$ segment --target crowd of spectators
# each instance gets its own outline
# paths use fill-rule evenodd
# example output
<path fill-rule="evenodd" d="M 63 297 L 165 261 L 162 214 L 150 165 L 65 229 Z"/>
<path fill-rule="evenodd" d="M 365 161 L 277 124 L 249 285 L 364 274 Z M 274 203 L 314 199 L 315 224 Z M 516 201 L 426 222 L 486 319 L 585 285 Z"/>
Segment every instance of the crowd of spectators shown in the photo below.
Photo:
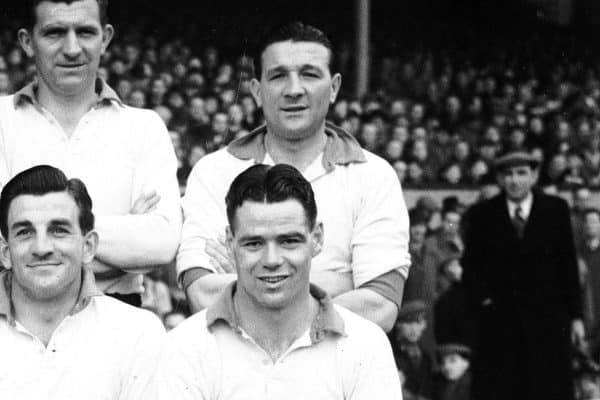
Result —
<path fill-rule="evenodd" d="M 481 33 L 453 30 L 443 35 L 450 37 L 443 46 L 415 46 L 391 55 L 383 54 L 372 63 L 372 91 L 359 100 L 349 93 L 353 72 L 350 46 L 341 45 L 334 59 L 334 66 L 345 78 L 344 91 L 331 110 L 330 119 L 357 137 L 364 147 L 382 156 L 392 164 L 405 187 L 441 185 L 455 187 L 480 184 L 490 178 L 491 162 L 499 153 L 523 148 L 543 156 L 541 184 L 561 186 L 576 185 L 600 186 L 600 71 L 594 55 L 583 48 L 570 35 L 552 32 L 547 35 L 531 33 L 518 40 L 500 35 L 481 38 Z M 170 131 L 180 164 L 179 177 L 183 192 L 187 175 L 195 162 L 205 154 L 221 147 L 234 138 L 244 135 L 262 123 L 262 117 L 249 91 L 249 82 L 253 75 L 252 59 L 245 55 L 230 59 L 223 59 L 217 47 L 208 46 L 198 50 L 180 38 L 171 40 L 133 33 L 115 39 L 103 58 L 100 73 L 117 92 L 123 101 L 129 105 L 154 109 L 164 120 Z M 0 94 L 10 93 L 20 88 L 33 74 L 33 68 L 15 42 L 15 29 L 8 28 L 0 32 Z"/>

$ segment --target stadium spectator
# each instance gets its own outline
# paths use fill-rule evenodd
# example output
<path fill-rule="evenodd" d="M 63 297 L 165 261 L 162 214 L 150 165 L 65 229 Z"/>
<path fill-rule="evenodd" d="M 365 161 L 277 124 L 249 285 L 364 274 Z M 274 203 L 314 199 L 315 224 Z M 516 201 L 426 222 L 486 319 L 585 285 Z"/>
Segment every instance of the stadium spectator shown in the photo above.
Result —
<path fill-rule="evenodd" d="M 538 178 L 539 159 L 523 152 L 512 152 L 498 159 L 496 163 L 499 182 L 503 189 L 502 194 L 473 206 L 468 215 L 463 263 L 465 284 L 480 328 L 473 371 L 474 396 L 479 399 L 509 398 L 514 399 L 573 399 L 570 363 L 571 343 L 579 343 L 584 340 L 579 279 L 567 202 L 557 197 L 548 196 L 533 190 Z"/>
<path fill-rule="evenodd" d="M 440 371 L 434 378 L 433 400 L 471 400 L 471 375 L 469 369 L 470 365 L 471 351 L 469 347 L 459 343 L 446 343 L 439 346 L 436 352 L 439 359 Z"/>

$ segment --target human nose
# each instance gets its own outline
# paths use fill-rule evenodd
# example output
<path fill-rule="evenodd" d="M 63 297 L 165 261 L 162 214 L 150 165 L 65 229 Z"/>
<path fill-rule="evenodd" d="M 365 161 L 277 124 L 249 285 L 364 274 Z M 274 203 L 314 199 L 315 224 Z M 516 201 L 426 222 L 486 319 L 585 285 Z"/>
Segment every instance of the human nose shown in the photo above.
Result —
<path fill-rule="evenodd" d="M 74 57 L 78 55 L 81 51 L 81 46 L 78 39 L 77 34 L 73 31 L 69 31 L 66 35 L 63 44 L 63 52 L 66 56 L 70 57 Z"/>
<path fill-rule="evenodd" d="M 303 88 L 302 83 L 298 75 L 299 74 L 291 73 L 287 81 L 287 84 L 285 90 L 285 96 L 296 97 L 301 96 L 303 92 Z"/>
<path fill-rule="evenodd" d="M 46 258 L 53 251 L 51 242 L 47 236 L 48 235 L 40 234 L 36 236 L 36 237 L 33 243 L 33 247 L 32 251 L 34 255 L 39 258 Z"/>
<path fill-rule="evenodd" d="M 265 251 L 263 257 L 263 265 L 267 268 L 277 268 L 282 263 L 280 250 L 276 244 L 271 243 L 266 246 Z"/>

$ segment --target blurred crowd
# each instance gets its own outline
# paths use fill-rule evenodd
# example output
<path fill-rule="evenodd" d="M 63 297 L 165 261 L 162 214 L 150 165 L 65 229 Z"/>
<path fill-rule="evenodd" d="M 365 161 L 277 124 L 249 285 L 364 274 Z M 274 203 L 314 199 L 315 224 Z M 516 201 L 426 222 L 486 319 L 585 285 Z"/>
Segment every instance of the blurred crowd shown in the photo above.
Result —
<path fill-rule="evenodd" d="M 416 45 L 402 49 L 389 50 L 374 58 L 371 69 L 372 91 L 359 100 L 351 94 L 353 74 L 352 49 L 342 44 L 334 58 L 334 67 L 344 78 L 343 90 L 331 112 L 330 119 L 357 137 L 365 148 L 382 156 L 392 164 L 405 187 L 478 185 L 490 180 L 491 163 L 496 155 L 509 150 L 526 149 L 543 157 L 541 184 L 548 186 L 583 185 L 600 187 L 600 75 L 596 57 L 569 35 L 553 31 L 547 34 L 531 33 L 519 38 L 453 29 L 439 34 L 447 36 L 442 45 Z M 169 127 L 180 165 L 179 176 L 183 192 L 187 175 L 196 161 L 204 155 L 247 133 L 262 123 L 262 116 L 249 92 L 249 82 L 253 75 L 252 60 L 246 55 L 227 59 L 220 54 L 218 47 L 209 46 L 198 49 L 181 39 L 163 39 L 133 31 L 115 39 L 103 58 L 101 74 L 128 105 L 154 109 Z M 0 30 L 0 95 L 17 90 L 33 76 L 33 69 L 16 43 L 14 28 Z"/>

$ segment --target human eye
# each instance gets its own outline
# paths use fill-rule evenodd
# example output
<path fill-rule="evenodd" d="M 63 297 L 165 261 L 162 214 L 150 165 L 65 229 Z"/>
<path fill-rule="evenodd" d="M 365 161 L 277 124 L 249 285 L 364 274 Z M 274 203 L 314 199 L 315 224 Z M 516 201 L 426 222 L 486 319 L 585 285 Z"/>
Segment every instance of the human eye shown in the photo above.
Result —
<path fill-rule="evenodd" d="M 310 78 L 312 78 L 317 79 L 321 77 L 321 72 L 315 69 L 307 69 L 303 71 L 303 76 Z"/>
<path fill-rule="evenodd" d="M 258 240 L 247 240 L 242 243 L 243 248 L 247 249 L 248 250 L 256 250 L 260 248 L 262 244 L 262 242 Z"/>
<path fill-rule="evenodd" d="M 64 34 L 65 30 L 62 28 L 56 27 L 52 27 L 54 28 L 49 28 L 44 31 L 43 34 L 44 37 L 52 38 L 56 38 L 61 36 Z"/>
<path fill-rule="evenodd" d="M 287 238 L 282 238 L 280 242 L 282 246 L 283 246 L 287 248 L 292 248 L 297 246 L 303 241 L 298 237 L 285 237 Z"/>
<path fill-rule="evenodd" d="M 96 36 L 97 32 L 98 31 L 94 28 L 90 27 L 85 27 L 87 28 L 82 28 L 78 30 L 78 34 L 81 36 L 87 37 Z"/>
<path fill-rule="evenodd" d="M 274 81 L 278 80 L 283 79 L 284 75 L 283 73 L 277 72 L 278 73 L 274 73 L 269 76 L 269 81 Z"/>
<path fill-rule="evenodd" d="M 20 228 L 15 231 L 14 236 L 21 239 L 26 238 L 32 235 L 33 234 L 33 230 L 30 228 Z"/>
<path fill-rule="evenodd" d="M 54 226 L 50 227 L 50 233 L 55 236 L 58 237 L 62 237 L 67 236 L 70 232 L 67 228 L 60 226 Z"/>

